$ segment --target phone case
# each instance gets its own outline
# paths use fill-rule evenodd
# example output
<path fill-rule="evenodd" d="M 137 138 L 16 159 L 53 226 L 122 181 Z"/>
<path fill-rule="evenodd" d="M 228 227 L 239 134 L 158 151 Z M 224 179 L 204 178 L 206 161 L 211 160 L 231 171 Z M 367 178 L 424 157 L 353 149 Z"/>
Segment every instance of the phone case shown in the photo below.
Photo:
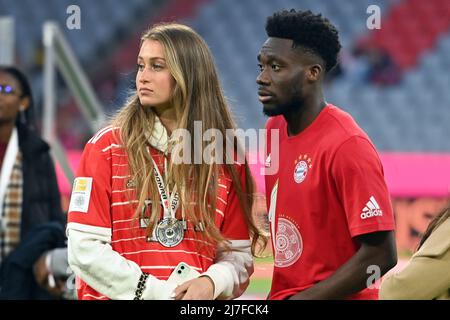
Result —
<path fill-rule="evenodd" d="M 187 264 L 183 262 L 180 262 L 170 276 L 167 281 L 170 282 L 175 283 L 179 285 L 185 282 L 193 279 L 198 277 L 201 274 Z"/>

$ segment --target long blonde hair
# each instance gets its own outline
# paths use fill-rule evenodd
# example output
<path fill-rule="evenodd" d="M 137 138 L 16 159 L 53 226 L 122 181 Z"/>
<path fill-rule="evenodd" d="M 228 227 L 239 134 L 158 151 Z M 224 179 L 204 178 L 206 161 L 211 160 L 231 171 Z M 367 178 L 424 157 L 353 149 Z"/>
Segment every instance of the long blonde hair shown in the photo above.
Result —
<path fill-rule="evenodd" d="M 145 32 L 141 39 L 141 45 L 146 40 L 156 40 L 163 46 L 167 65 L 176 83 L 170 103 L 175 110 L 177 121 L 177 128 L 186 129 L 193 137 L 194 133 L 194 121 L 202 121 L 202 134 L 209 129 L 217 129 L 226 137 L 226 130 L 236 128 L 224 96 L 210 50 L 202 38 L 194 30 L 184 25 L 171 23 L 155 25 Z M 256 256 L 258 251 L 263 250 L 267 243 L 267 239 L 255 224 L 252 214 L 254 184 L 247 161 L 243 164 L 246 178 L 242 187 L 235 165 L 226 163 L 227 155 L 225 151 L 220 165 L 216 162 L 196 164 L 171 164 L 169 172 L 169 185 L 176 183 L 179 191 L 180 205 L 188 220 L 196 224 L 201 220 L 205 225 L 204 238 L 217 244 L 222 244 L 228 249 L 226 240 L 215 225 L 215 219 L 218 179 L 223 169 L 229 173 L 243 211 L 252 241 L 252 254 Z M 151 158 L 148 149 L 148 140 L 145 133 L 152 133 L 155 121 L 155 115 L 152 109 L 142 106 L 135 91 L 127 103 L 113 118 L 112 125 L 120 128 L 120 137 L 128 155 L 130 174 L 135 181 L 138 194 L 137 217 L 145 207 L 144 202 L 149 197 L 153 204 L 159 203 L 159 195 L 153 175 Z M 152 205 L 147 234 L 151 234 L 160 217 L 161 209 L 159 205 Z M 234 153 L 239 153 L 237 141 L 234 141 Z M 196 150 L 193 139 L 191 140 L 191 150 Z M 227 150 L 224 141 L 222 150 Z M 207 143 L 202 140 L 204 150 Z"/>

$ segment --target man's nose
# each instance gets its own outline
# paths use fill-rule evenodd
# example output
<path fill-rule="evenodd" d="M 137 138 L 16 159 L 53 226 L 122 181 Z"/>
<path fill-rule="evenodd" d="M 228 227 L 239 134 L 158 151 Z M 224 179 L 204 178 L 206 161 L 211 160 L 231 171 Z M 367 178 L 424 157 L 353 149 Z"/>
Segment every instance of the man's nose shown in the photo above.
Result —
<path fill-rule="evenodd" d="M 262 70 L 259 74 L 256 79 L 256 83 L 259 85 L 269 85 L 270 83 L 270 81 L 265 70 Z"/>

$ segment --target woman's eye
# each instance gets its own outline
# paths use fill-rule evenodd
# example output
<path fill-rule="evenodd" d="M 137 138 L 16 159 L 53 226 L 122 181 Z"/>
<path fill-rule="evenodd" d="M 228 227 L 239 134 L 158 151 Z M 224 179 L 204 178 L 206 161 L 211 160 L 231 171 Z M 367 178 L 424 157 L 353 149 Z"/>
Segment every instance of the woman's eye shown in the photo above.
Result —
<path fill-rule="evenodd" d="M 152 68 L 155 70 L 160 70 L 164 68 L 163 66 L 158 64 L 154 64 L 153 66 L 152 64 Z"/>
<path fill-rule="evenodd" d="M 142 64 L 137 64 L 137 70 L 142 71 L 144 69 L 144 65 Z"/>

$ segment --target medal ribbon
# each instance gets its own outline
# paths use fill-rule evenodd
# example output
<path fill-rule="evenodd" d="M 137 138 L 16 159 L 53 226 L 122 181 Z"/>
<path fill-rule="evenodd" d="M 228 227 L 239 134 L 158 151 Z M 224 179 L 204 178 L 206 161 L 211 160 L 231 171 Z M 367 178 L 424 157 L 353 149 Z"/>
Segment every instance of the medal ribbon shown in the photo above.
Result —
<path fill-rule="evenodd" d="M 163 178 L 154 159 L 151 157 L 154 166 L 153 170 L 156 183 L 159 193 L 164 212 L 164 218 L 175 218 L 176 212 L 178 208 L 179 204 L 179 195 L 177 191 L 176 192 L 177 187 L 175 184 L 174 189 L 170 195 L 169 191 L 167 186 L 167 189 L 163 179 Z M 165 168 L 166 166 L 166 160 L 165 158 Z M 184 216 L 183 219 L 184 221 Z"/>

